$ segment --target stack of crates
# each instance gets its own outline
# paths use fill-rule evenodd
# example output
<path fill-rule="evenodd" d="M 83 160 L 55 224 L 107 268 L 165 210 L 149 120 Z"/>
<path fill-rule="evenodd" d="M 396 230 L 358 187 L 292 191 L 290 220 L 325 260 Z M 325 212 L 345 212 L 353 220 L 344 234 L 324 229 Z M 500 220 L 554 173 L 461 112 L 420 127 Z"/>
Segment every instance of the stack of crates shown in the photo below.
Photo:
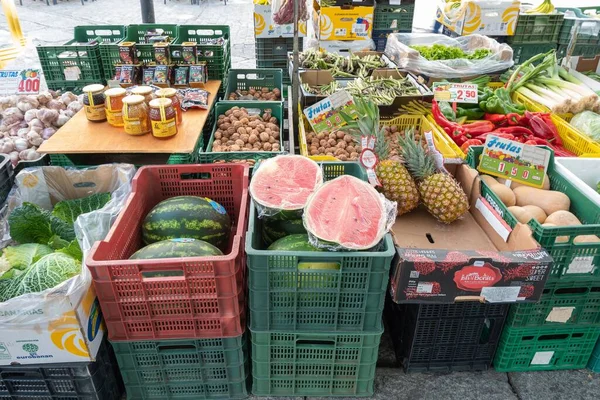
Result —
<path fill-rule="evenodd" d="M 514 35 L 507 38 L 507 42 L 513 49 L 513 56 L 515 64 L 519 64 L 538 54 L 557 48 L 558 41 L 564 18 L 564 14 L 556 12 L 552 14 L 530 14 L 520 13 L 517 20 Z"/>
<path fill-rule="evenodd" d="M 109 336 L 120 368 L 128 399 L 159 400 L 175 398 L 244 398 L 248 396 L 249 363 L 245 330 L 245 283 L 246 275 L 244 246 L 247 217 L 249 168 L 245 165 L 207 165 L 151 166 L 141 168 L 133 179 L 133 189 L 123 210 L 104 241 L 95 243 L 87 263 L 90 270 Z M 172 197 L 188 195 L 209 198 L 217 204 L 212 206 L 220 213 L 223 207 L 229 216 L 232 224 L 229 240 L 224 255 L 162 259 L 129 259 L 132 254 L 142 247 L 142 224 L 149 211 L 160 202 Z"/>
<path fill-rule="evenodd" d="M 375 371 L 382 330 L 382 314 L 391 261 L 395 253 L 393 241 L 389 233 L 384 237 L 380 251 L 342 252 L 298 252 L 267 250 L 271 236 L 262 234 L 265 224 L 278 223 L 267 217 L 259 218 L 253 203 L 250 210 L 246 247 L 248 258 L 249 311 L 252 352 L 253 394 L 259 396 L 368 396 L 373 394 Z M 346 174 L 366 180 L 366 173 L 358 163 L 324 162 L 322 166 L 325 181 Z"/>
<path fill-rule="evenodd" d="M 507 372 L 552 370 L 585 368 L 600 334 L 600 243 L 580 240 L 587 235 L 600 236 L 600 211 L 597 203 L 584 194 L 578 185 L 555 168 L 552 156 L 548 165 L 548 176 L 552 190 L 568 194 L 570 201 L 570 211 L 581 221 L 582 225 L 559 227 L 544 227 L 533 218 L 529 223 L 536 241 L 552 256 L 554 263 L 539 302 L 532 304 L 515 304 L 510 307 L 494 360 L 495 370 Z M 482 195 L 492 203 L 497 205 L 499 213 L 510 227 L 515 227 L 518 222 L 498 197 L 482 181 Z M 466 161 L 474 168 L 484 147 L 471 147 Z"/>
<path fill-rule="evenodd" d="M 567 55 L 569 45 L 574 39 L 575 45 L 571 52 L 570 56 L 581 56 L 585 58 L 593 58 L 600 53 L 600 20 L 584 15 L 579 8 L 561 8 L 558 10 L 565 13 L 565 18 L 559 35 L 558 44 L 557 57 L 562 58 Z M 577 29 L 577 35 L 574 34 Z"/>
<path fill-rule="evenodd" d="M 37 46 L 37 51 L 45 80 L 49 89 L 56 90 L 70 90 L 78 93 L 86 85 L 98 83 L 105 83 L 105 75 L 102 62 L 100 48 L 102 44 L 115 44 L 122 40 L 126 33 L 126 27 L 121 25 L 99 25 L 95 26 L 78 26 L 74 28 L 74 39 L 62 45 L 45 46 L 41 45 Z"/>
<path fill-rule="evenodd" d="M 383 52 L 387 43 L 387 38 L 390 33 L 401 32 L 411 32 L 413 23 L 414 11 L 414 0 L 404 1 L 397 5 L 390 4 L 390 0 L 376 0 L 374 17 L 372 38 L 375 43 L 376 50 Z"/>

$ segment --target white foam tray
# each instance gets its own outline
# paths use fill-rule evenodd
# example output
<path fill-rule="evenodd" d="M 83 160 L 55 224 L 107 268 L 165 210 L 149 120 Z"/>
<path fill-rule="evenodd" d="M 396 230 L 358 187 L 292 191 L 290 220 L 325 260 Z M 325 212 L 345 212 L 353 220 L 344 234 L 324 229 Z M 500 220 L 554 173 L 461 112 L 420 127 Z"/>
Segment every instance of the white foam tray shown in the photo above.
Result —
<path fill-rule="evenodd" d="M 555 160 L 555 167 L 556 171 L 577 185 L 581 189 L 584 194 L 592 200 L 600 207 L 600 195 L 596 190 L 597 185 L 600 180 L 600 158 L 587 158 L 565 157 L 557 157 Z"/>

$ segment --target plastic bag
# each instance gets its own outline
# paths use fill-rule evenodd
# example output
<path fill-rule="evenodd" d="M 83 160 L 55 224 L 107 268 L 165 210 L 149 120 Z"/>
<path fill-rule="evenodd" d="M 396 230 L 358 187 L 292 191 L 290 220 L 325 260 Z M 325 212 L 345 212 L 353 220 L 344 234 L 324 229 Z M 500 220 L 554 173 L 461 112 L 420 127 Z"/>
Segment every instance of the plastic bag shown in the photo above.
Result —
<path fill-rule="evenodd" d="M 303 223 L 312 245 L 329 251 L 368 250 L 376 251 L 384 236 L 395 222 L 397 214 L 397 203 L 386 199 L 384 195 L 378 192 L 369 183 L 350 175 L 342 175 L 324 184 L 311 195 L 304 210 Z"/>
<path fill-rule="evenodd" d="M 124 205 L 131 191 L 131 181 L 135 173 L 135 166 L 128 164 L 108 164 L 88 169 L 81 169 L 54 167 L 38 167 L 25 169 L 16 176 L 15 185 L 9 195 L 6 211 L 3 215 L 2 222 L 4 233 L 2 240 L 2 248 L 6 247 L 11 241 L 9 234 L 7 219 L 11 212 L 25 202 L 33 203 L 44 209 L 51 211 L 56 203 L 63 200 L 83 198 L 93 194 L 111 192 L 111 199 L 105 206 L 98 210 L 80 215 L 74 223 L 74 230 L 83 254 L 83 263 L 80 274 L 42 292 L 28 293 L 11 299 L 0 304 L 0 327 L 15 328 L 14 325 L 36 325 L 47 324 L 59 317 L 64 316 L 65 310 L 73 310 L 87 293 L 92 281 L 91 275 L 85 264 L 86 257 L 94 243 L 104 238 Z"/>
<path fill-rule="evenodd" d="M 584 111 L 575 115 L 570 122 L 570 124 L 581 132 L 589 137 L 594 140 L 600 142 L 600 115 L 594 112 L 590 111 Z"/>
<path fill-rule="evenodd" d="M 294 24 L 294 0 L 271 0 L 271 11 L 274 24 L 279 25 Z M 306 0 L 298 0 L 298 12 L 299 20 L 304 21 L 308 21 L 310 1 Z"/>
<path fill-rule="evenodd" d="M 392 33 L 388 37 L 385 54 L 401 69 L 435 78 L 459 78 L 496 72 L 508 69 L 514 64 L 512 48 L 506 44 L 501 44 L 487 36 L 477 35 L 471 35 L 454 39 L 444 35 L 432 34 Z M 447 60 L 428 60 L 421 56 L 419 52 L 409 47 L 416 45 L 430 46 L 436 44 L 458 47 L 465 52 L 470 52 L 480 49 L 489 49 L 492 53 L 485 58 L 472 60 L 463 58 Z"/>
<path fill-rule="evenodd" d="M 249 189 L 250 195 L 254 201 L 259 218 L 270 217 L 285 219 L 297 219 L 301 218 L 306 201 L 315 190 L 323 184 L 323 174 L 321 166 L 309 158 L 297 155 L 281 155 L 260 162 L 255 167 Z M 268 187 L 271 182 L 283 193 L 268 193 Z M 278 201 L 279 208 L 274 208 L 267 203 L 271 197 Z M 289 201 L 283 198 L 288 192 L 290 194 Z M 304 185 L 299 185 L 300 180 Z"/>

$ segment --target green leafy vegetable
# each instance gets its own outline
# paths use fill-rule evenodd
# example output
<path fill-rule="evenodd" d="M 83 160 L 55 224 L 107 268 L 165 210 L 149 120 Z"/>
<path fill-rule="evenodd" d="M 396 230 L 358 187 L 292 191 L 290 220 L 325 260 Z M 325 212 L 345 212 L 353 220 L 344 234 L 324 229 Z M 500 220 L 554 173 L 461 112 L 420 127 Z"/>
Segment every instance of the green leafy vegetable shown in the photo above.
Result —
<path fill-rule="evenodd" d="M 56 286 L 81 272 L 81 263 L 72 257 L 63 253 L 58 252 L 45 255 L 19 275 L 9 280 L 10 284 L 3 288 L 0 284 L 0 289 L 5 289 L 0 292 L 0 303 L 27 293 L 37 293 Z"/>
<path fill-rule="evenodd" d="M 413 49 L 419 52 L 421 56 L 422 56 L 428 60 L 440 60 L 463 59 L 467 59 L 476 60 L 485 58 L 491 55 L 492 51 L 488 49 L 477 49 L 472 52 L 467 53 L 458 47 L 454 46 L 447 46 L 439 44 L 435 44 L 430 46 L 418 45 L 409 46 Z"/>
<path fill-rule="evenodd" d="M 100 209 L 110 201 L 111 197 L 111 193 L 99 193 L 83 198 L 71 200 L 64 200 L 57 203 L 52 211 L 52 215 L 69 224 L 74 224 L 74 223 L 79 215 Z"/>
<path fill-rule="evenodd" d="M 13 210 L 8 219 L 11 237 L 16 241 L 23 244 L 28 243 L 48 244 L 53 242 L 55 235 L 69 243 L 76 238 L 73 226 L 55 217 L 49 212 L 32 203 L 25 202 L 23 205 Z"/>
<path fill-rule="evenodd" d="M 83 253 L 81 249 L 77 240 L 74 240 L 66 245 L 66 246 L 56 251 L 67 255 L 68 255 L 76 259 L 77 260 L 82 261 L 83 259 Z"/>
<path fill-rule="evenodd" d="M 42 257 L 53 252 L 53 249 L 47 246 L 39 244 L 22 244 L 24 245 L 10 246 L 2 250 L 2 257 L 0 257 L 0 272 L 4 272 L 1 276 L 7 275 L 7 277 L 11 276 L 15 273 L 14 270 L 24 270 L 36 262 Z"/>

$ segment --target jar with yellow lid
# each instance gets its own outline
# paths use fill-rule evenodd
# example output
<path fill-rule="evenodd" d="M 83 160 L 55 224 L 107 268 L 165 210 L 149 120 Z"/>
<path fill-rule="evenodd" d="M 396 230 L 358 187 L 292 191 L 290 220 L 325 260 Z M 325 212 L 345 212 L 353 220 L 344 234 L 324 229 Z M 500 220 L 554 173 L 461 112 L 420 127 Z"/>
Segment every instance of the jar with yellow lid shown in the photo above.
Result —
<path fill-rule="evenodd" d="M 175 110 L 176 116 L 176 121 L 179 125 L 182 121 L 182 115 L 183 113 L 181 108 L 181 104 L 178 96 L 177 95 L 177 90 L 173 88 L 165 88 L 159 90 L 155 93 L 158 98 L 166 98 L 170 99 Z"/>
<path fill-rule="evenodd" d="M 104 88 L 103 84 L 93 84 L 85 86 L 82 90 L 83 94 L 84 94 L 83 99 L 84 108 L 86 116 L 89 121 L 98 122 L 106 121 L 105 105 Z"/>
<path fill-rule="evenodd" d="M 167 98 L 158 98 L 150 101 L 150 110 L 149 114 L 150 118 L 153 136 L 159 138 L 166 138 L 171 137 L 177 134 L 176 113 L 171 100 Z"/>
<path fill-rule="evenodd" d="M 122 114 L 123 108 L 123 100 L 126 96 L 126 90 L 122 88 L 112 88 L 104 91 L 105 99 L 105 105 L 107 121 L 111 126 L 120 127 L 124 126 Z"/>
<path fill-rule="evenodd" d="M 148 112 L 148 107 L 145 102 L 143 96 L 139 95 L 131 95 L 123 98 L 123 107 L 122 114 L 125 132 L 131 135 L 141 135 L 151 132 L 151 127 Z"/>
<path fill-rule="evenodd" d="M 147 105 L 149 105 L 150 101 L 154 99 L 153 89 L 151 87 L 147 86 L 139 86 L 132 89 L 131 92 L 132 95 L 139 95 L 143 96 L 145 100 L 144 100 Z"/>

